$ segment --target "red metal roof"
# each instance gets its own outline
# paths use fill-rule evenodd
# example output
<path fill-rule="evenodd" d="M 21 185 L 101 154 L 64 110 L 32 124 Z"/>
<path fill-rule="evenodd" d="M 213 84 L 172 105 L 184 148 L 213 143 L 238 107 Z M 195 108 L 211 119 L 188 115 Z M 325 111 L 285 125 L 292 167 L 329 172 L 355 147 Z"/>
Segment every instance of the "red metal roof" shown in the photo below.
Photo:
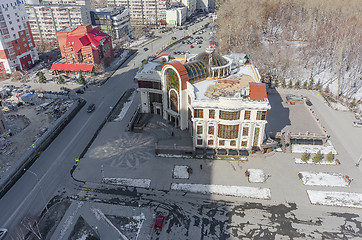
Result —
<path fill-rule="evenodd" d="M 267 99 L 266 85 L 263 83 L 257 83 L 251 82 L 249 83 L 250 91 L 250 100 L 255 100 L 264 101 L 266 97 Z"/>
<path fill-rule="evenodd" d="M 77 52 L 84 46 L 86 46 L 91 45 L 94 50 L 97 50 L 98 45 L 103 45 L 109 41 L 110 36 L 107 34 L 102 32 L 97 29 L 92 29 L 92 30 L 86 33 L 85 35 L 81 36 L 68 36 L 66 40 L 66 44 L 69 45 L 73 45 L 75 52 Z M 102 40 L 104 42 L 101 44 Z"/>
<path fill-rule="evenodd" d="M 69 71 L 92 71 L 94 66 L 93 64 L 69 64 L 53 63 L 51 67 L 51 70 Z"/>

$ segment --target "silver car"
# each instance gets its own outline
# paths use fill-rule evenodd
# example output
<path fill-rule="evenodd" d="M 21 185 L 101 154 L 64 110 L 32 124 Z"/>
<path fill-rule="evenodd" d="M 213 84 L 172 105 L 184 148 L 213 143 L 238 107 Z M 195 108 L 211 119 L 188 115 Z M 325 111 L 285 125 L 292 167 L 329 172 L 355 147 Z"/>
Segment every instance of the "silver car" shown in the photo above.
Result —
<path fill-rule="evenodd" d="M 355 127 L 362 127 L 362 121 L 355 121 L 355 123 L 354 121 L 352 125 Z"/>

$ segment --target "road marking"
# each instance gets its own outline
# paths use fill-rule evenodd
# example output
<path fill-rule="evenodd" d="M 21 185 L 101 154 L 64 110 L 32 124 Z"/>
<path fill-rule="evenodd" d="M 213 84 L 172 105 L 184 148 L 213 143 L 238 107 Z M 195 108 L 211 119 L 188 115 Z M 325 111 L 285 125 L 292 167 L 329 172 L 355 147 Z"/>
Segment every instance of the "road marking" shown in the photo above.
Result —
<path fill-rule="evenodd" d="M 27 200 L 28 201 L 31 195 L 35 193 L 33 192 L 38 188 L 39 188 L 41 182 L 47 174 L 51 168 L 52 169 L 54 166 L 59 165 L 61 164 L 56 162 L 58 162 L 58 161 L 64 154 L 71 145 L 73 145 L 73 143 L 82 130 L 86 127 L 87 123 L 89 122 L 91 118 L 88 118 L 85 123 L 84 123 L 80 129 L 73 138 L 64 149 L 60 154 L 59 157 L 54 160 L 54 161 L 43 176 L 42 176 L 29 193 L 24 199 L 18 206 L 13 213 L 8 219 L 5 223 L 4 226 L 8 226 L 9 222 L 12 222 L 12 220 L 14 217 L 15 214 L 16 216 L 19 210 L 24 204 Z M 104 100 L 103 100 L 100 105 L 99 108 L 104 102 Z"/>

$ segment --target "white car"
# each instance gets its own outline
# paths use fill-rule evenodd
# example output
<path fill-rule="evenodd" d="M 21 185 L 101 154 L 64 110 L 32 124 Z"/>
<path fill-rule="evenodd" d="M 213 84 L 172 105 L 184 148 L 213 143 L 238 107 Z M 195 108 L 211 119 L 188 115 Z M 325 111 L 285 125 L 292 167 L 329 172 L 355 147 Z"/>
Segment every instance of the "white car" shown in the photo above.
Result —
<path fill-rule="evenodd" d="M 362 122 L 360 121 L 355 121 L 355 123 L 354 121 L 352 125 L 355 127 L 362 127 Z"/>

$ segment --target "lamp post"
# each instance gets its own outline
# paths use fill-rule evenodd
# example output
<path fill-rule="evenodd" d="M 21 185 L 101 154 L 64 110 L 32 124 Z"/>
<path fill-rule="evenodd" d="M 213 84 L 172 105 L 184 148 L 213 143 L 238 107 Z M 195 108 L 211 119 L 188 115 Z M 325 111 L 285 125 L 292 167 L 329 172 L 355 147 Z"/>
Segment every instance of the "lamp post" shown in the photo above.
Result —
<path fill-rule="evenodd" d="M 38 186 L 40 186 L 40 190 L 45 206 L 47 212 L 49 212 L 46 201 L 44 195 L 41 185 Z M 35 175 L 38 185 L 39 183 L 39 178 L 37 174 L 31 171 L 24 168 L 24 171 L 28 172 L 34 175 Z"/>

